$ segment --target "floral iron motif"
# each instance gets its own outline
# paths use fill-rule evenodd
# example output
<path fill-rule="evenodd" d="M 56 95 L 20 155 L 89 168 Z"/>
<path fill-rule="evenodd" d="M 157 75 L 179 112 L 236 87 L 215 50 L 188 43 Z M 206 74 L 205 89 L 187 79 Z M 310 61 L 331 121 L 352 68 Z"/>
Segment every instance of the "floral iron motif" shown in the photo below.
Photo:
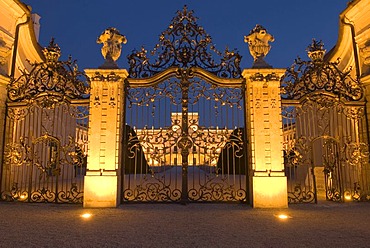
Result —
<path fill-rule="evenodd" d="M 35 63 L 29 62 L 32 67 L 30 72 L 23 71 L 23 74 L 18 78 L 12 80 L 8 86 L 8 100 L 11 102 L 24 102 L 29 105 L 35 104 L 44 108 L 53 108 L 59 103 L 67 99 L 85 99 L 89 97 L 90 86 L 87 77 L 83 72 L 79 71 L 76 63 L 70 58 L 66 61 L 59 61 L 60 54 L 61 54 L 59 46 L 52 39 L 48 47 L 43 50 L 45 57 L 45 61 L 40 63 Z"/>
<path fill-rule="evenodd" d="M 203 28 L 196 23 L 197 18 L 193 16 L 193 11 L 188 11 L 185 5 L 183 10 L 178 12 L 167 29 L 160 35 L 158 43 L 151 52 L 151 55 L 158 55 L 154 63 L 150 62 L 147 56 L 147 51 L 144 47 L 139 51 L 134 50 L 132 54 L 128 56 L 130 66 L 129 71 L 130 78 L 144 78 L 152 76 L 170 67 L 178 67 L 183 68 L 198 67 L 202 68 L 222 78 L 240 78 L 241 71 L 240 66 L 241 55 L 239 55 L 237 51 L 226 48 L 224 53 L 219 52 L 212 43 L 212 38 L 207 34 Z M 217 64 L 212 55 L 216 55 L 221 57 L 221 62 Z"/>
<path fill-rule="evenodd" d="M 285 99 L 291 99 L 298 100 L 309 93 L 322 91 L 323 92 L 328 92 L 345 99 L 349 101 L 357 101 L 363 99 L 363 89 L 359 79 L 353 79 L 350 75 L 350 70 L 345 72 L 341 71 L 338 67 L 339 59 L 335 62 L 328 62 L 324 61 L 325 50 L 322 42 L 320 41 L 313 40 L 312 44 L 306 49 L 311 60 L 309 61 L 303 61 L 299 58 L 297 58 L 292 66 L 288 69 L 282 82 L 282 97 Z"/>

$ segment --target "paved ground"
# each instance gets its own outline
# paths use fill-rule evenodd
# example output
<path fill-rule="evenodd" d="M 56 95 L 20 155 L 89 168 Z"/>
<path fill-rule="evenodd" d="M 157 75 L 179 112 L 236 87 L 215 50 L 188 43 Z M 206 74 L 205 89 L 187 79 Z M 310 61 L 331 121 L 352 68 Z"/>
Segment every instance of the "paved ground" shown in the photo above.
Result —
<path fill-rule="evenodd" d="M 0 247 L 370 247 L 370 203 L 352 203 L 342 204 L 326 202 L 315 205 L 293 205 L 288 209 L 253 209 L 246 205 L 218 204 L 190 204 L 185 206 L 174 204 L 135 204 L 123 205 L 116 209 L 84 209 L 79 205 L 29 204 L 0 202 Z M 275 217 L 280 213 L 286 213 L 291 217 L 283 221 Z M 87 220 L 79 216 L 86 212 L 90 212 L 93 217 Z"/>

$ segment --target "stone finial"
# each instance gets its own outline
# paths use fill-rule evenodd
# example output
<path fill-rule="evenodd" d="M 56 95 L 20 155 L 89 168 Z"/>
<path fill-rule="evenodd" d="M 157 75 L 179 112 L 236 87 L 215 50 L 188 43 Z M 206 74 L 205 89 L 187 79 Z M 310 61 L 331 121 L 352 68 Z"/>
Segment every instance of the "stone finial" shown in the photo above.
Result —
<path fill-rule="evenodd" d="M 61 55 L 61 50 L 59 46 L 55 42 L 54 38 L 51 38 L 51 40 L 48 46 L 43 49 L 43 53 L 45 57 L 47 63 L 50 63 L 57 62 L 59 58 Z"/>
<path fill-rule="evenodd" d="M 98 37 L 97 42 L 99 44 L 103 43 L 103 47 L 101 49 L 102 54 L 105 59 L 105 63 L 100 67 L 98 68 L 118 68 L 117 64 L 115 63 L 121 55 L 122 43 L 125 44 L 127 43 L 127 40 L 125 36 L 119 33 L 119 32 L 116 28 L 110 27 L 103 31 L 101 35 Z"/>
<path fill-rule="evenodd" d="M 269 42 L 274 42 L 274 38 L 271 34 L 267 33 L 267 31 L 264 27 L 260 25 L 256 25 L 256 27 L 251 30 L 248 36 L 244 36 L 244 41 L 249 44 L 249 49 L 250 53 L 254 59 L 254 63 L 252 68 L 271 68 L 271 66 L 264 61 L 264 57 L 267 55 L 271 48 L 271 44 L 270 46 Z"/>

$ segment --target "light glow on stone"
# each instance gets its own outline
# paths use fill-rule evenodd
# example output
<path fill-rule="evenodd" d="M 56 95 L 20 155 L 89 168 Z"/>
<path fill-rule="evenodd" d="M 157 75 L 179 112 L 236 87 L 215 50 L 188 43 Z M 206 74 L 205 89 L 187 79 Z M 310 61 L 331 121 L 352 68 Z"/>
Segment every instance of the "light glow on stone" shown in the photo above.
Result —
<path fill-rule="evenodd" d="M 284 214 L 280 214 L 279 216 L 278 214 L 278 218 L 283 219 L 288 219 L 288 216 Z"/>
<path fill-rule="evenodd" d="M 286 214 L 282 214 L 284 213 L 280 214 L 278 214 L 274 216 L 281 220 L 285 220 L 291 218 L 292 218 L 292 217 Z"/>
<path fill-rule="evenodd" d="M 90 213 L 85 213 L 80 216 L 85 219 L 90 219 L 92 216 L 92 214 Z"/>

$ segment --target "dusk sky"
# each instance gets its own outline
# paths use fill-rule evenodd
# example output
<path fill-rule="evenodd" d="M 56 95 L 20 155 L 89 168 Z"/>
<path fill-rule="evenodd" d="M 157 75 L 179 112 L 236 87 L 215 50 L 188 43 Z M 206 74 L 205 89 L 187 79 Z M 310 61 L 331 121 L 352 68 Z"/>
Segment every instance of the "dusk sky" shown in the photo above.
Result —
<path fill-rule="evenodd" d="M 291 65 L 293 61 L 298 55 L 307 60 L 305 49 L 313 38 L 323 41 L 328 52 L 336 44 L 338 37 L 339 15 L 346 7 L 348 0 L 312 0 L 308 1 L 298 0 L 286 0 L 282 1 L 270 0 L 261 1 L 233 0 L 192 0 L 188 1 L 180 0 L 142 0 L 130 1 L 66 0 L 62 1 L 52 0 L 25 0 L 24 2 L 32 6 L 32 12 L 41 15 L 41 26 L 39 43 L 43 46 L 47 46 L 51 37 L 55 37 L 56 41 L 62 49 L 62 59 L 66 60 L 69 54 L 76 59 L 80 69 L 95 68 L 103 64 L 104 60 L 100 52 L 101 44 L 96 43 L 97 38 L 107 27 L 114 27 L 127 37 L 128 41 L 123 47 L 121 56 L 117 63 L 119 67 L 128 69 L 127 55 L 134 49 L 140 49 L 142 45 L 149 51 L 157 44 L 160 33 L 168 27 L 177 10 L 182 10 L 185 4 L 194 12 L 194 16 L 198 17 L 198 25 L 202 26 L 211 37 L 218 50 L 224 51 L 225 47 L 236 48 L 243 57 L 241 64 L 241 68 L 249 68 L 252 64 L 252 58 L 249 53 L 247 45 L 242 38 L 257 24 L 262 24 L 275 38 L 270 52 L 266 58 L 267 62 L 276 68 L 285 68 Z"/>

